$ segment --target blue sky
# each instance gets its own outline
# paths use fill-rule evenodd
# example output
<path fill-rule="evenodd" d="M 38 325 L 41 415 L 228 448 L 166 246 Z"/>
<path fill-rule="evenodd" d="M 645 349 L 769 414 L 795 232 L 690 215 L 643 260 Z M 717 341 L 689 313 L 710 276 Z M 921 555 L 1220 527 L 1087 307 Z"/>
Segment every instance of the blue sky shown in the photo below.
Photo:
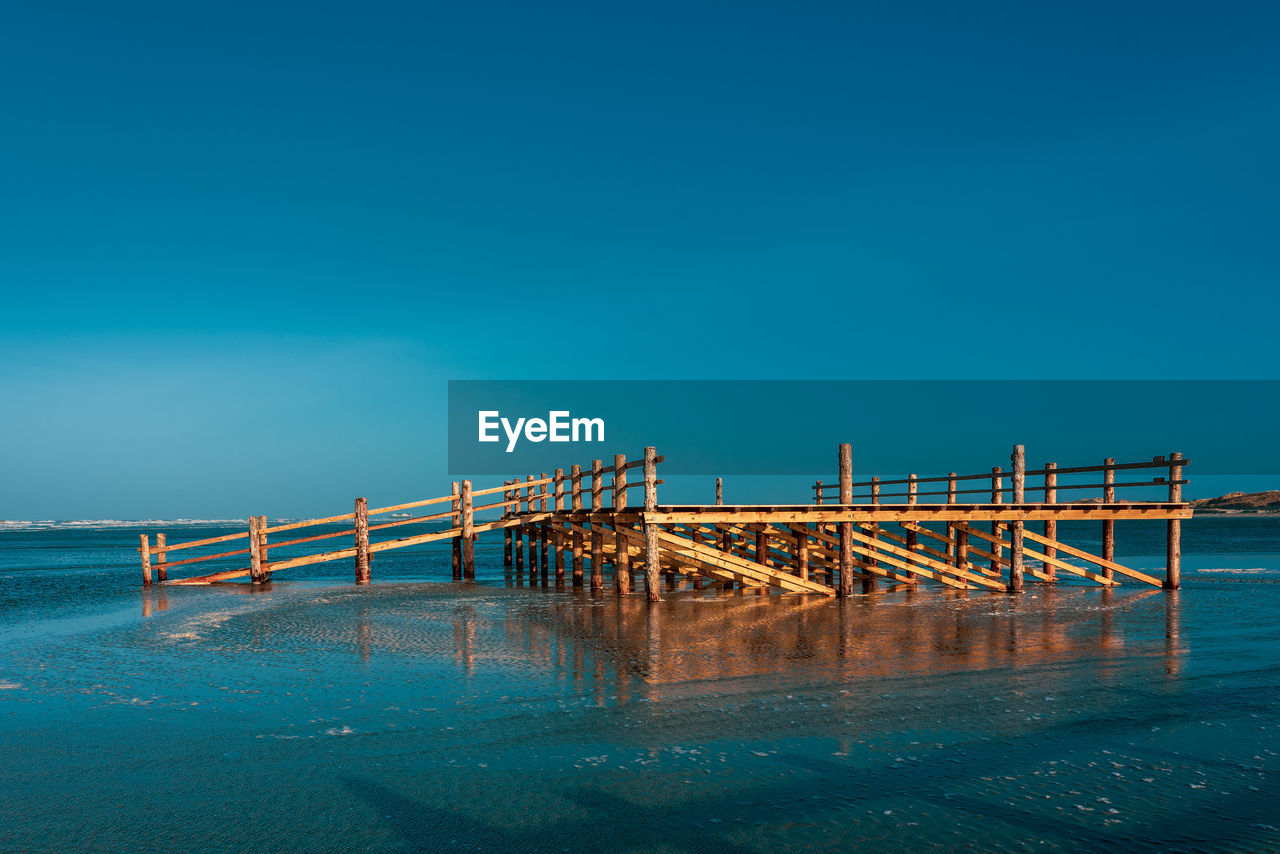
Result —
<path fill-rule="evenodd" d="M 448 378 L 1204 378 L 1275 378 L 1280 53 L 1273 48 L 1280 15 L 1276 4 L 575 4 L 221 4 L 51 3 L 6 9 L 0 29 L 0 205 L 2 518 L 234 515 L 329 512 L 357 493 L 403 500 L 436 491 L 445 479 L 444 407 Z"/>

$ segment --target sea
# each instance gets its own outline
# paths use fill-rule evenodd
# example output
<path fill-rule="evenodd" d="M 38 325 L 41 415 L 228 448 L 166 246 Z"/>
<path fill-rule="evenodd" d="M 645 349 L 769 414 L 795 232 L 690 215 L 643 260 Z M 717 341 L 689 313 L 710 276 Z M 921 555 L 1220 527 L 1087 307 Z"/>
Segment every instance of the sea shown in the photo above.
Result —
<path fill-rule="evenodd" d="M 1280 518 L 1204 516 L 1183 523 L 1183 586 L 1173 593 L 1134 583 L 1108 591 L 1066 579 L 1058 586 L 1031 582 L 1023 595 L 891 585 L 846 599 L 664 586 L 662 603 L 547 584 L 504 567 L 499 536 L 481 538 L 476 583 L 452 582 L 449 549 L 436 545 L 376 554 L 369 586 L 356 587 L 350 560 L 280 572 L 271 585 L 140 586 L 138 532 L 165 530 L 171 543 L 243 530 L 243 522 L 43 522 L 0 525 L 0 851 L 430 852 L 441 851 L 548 852 L 1009 851 L 1280 852 Z M 1161 576 L 1164 559 L 1163 523 L 1119 523 L 1117 560 Z M 1097 552 L 1100 524 L 1060 523 L 1061 539 Z M 203 572 L 198 566 L 174 568 L 172 578 Z"/>

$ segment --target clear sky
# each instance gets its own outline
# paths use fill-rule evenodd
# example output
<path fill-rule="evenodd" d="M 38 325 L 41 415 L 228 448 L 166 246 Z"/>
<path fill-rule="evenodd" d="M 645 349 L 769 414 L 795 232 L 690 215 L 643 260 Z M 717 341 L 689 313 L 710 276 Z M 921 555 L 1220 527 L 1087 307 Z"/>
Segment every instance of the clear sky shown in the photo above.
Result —
<path fill-rule="evenodd" d="M 11 4 L 0 17 L 0 335 L 0 519 L 334 513 L 358 493 L 393 502 L 442 491 L 447 378 L 1170 378 L 1276 378 L 1280 203 L 1280 5 L 1273 3 L 580 3 L 54 3 Z"/>

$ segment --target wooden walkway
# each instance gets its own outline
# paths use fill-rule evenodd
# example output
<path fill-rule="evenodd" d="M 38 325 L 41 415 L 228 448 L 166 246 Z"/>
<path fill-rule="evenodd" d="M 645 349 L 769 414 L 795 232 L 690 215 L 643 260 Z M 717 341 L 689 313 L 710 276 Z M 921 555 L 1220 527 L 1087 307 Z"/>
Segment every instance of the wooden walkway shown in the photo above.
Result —
<path fill-rule="evenodd" d="M 475 580 L 475 543 L 481 534 L 503 531 L 505 566 L 532 579 L 604 590 L 607 567 L 618 595 L 631 593 L 640 574 L 649 601 L 659 601 L 662 578 L 688 577 L 695 588 L 710 584 L 762 593 L 773 591 L 830 596 L 874 591 L 882 583 L 1021 592 L 1027 579 L 1052 584 L 1067 576 L 1108 588 L 1128 581 L 1175 590 L 1179 585 L 1181 520 L 1192 517 L 1191 506 L 1181 500 L 1182 470 L 1190 462 L 1178 454 L 1142 462 L 1061 468 L 1052 463 L 1028 472 L 1023 445 L 1014 447 L 1007 502 L 1001 466 L 988 473 L 852 482 L 852 447 L 840 445 L 836 484 L 815 483 L 813 505 L 724 505 L 722 480 L 717 477 L 715 505 L 658 505 L 660 457 L 652 447 L 636 462 L 617 454 L 611 467 L 596 459 L 587 470 L 577 466 L 476 491 L 469 480 L 454 484 L 450 495 L 371 509 L 358 497 L 352 513 L 269 526 L 265 516 L 251 516 L 245 532 L 169 545 L 164 533 L 140 535 L 144 586 L 156 580 L 171 585 L 209 584 L 248 577 L 253 584 L 267 584 L 274 573 L 336 560 L 353 559 L 356 583 L 369 583 L 371 557 L 379 552 L 447 540 L 453 543 L 453 575 L 456 580 Z M 1167 525 L 1167 560 L 1163 579 L 1122 565 L 1114 559 L 1115 527 L 1120 520 L 1164 520 Z M 1057 525 L 1062 521 L 1098 523 L 1102 532 L 1100 555 L 1060 540 Z M 271 561 L 271 552 L 347 537 L 352 546 Z M 214 561 L 242 563 L 249 564 L 170 581 L 169 570 Z M 1117 489 L 1168 489 L 1166 502 L 1117 500 Z M 438 530 L 374 542 L 369 535 L 405 525 L 441 525 Z M 436 512 L 370 523 L 370 518 L 434 506 L 445 506 Z M 279 535 L 336 524 L 339 530 L 278 539 Z M 237 548 L 187 558 L 180 552 L 225 547 Z M 627 503 L 630 489 L 644 489 L 640 507 Z M 1133 479 L 1149 469 L 1167 470 L 1167 477 Z M 961 496 L 982 495 L 982 503 L 960 503 Z M 628 483 L 629 470 L 642 468 L 639 481 Z M 1080 497 L 1060 503 L 1058 492 Z"/>

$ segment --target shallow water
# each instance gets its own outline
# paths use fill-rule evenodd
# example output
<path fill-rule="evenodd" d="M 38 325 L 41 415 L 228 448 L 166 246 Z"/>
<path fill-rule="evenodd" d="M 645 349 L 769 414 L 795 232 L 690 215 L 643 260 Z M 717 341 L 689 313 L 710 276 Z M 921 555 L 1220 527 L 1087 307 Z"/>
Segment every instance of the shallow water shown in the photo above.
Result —
<path fill-rule="evenodd" d="M 259 592 L 245 586 L 138 588 L 134 529 L 0 531 L 0 847 L 9 850 L 563 850 L 686 851 L 864 850 L 1279 851 L 1276 703 L 1280 700 L 1280 519 L 1197 519 L 1184 525 L 1184 589 L 1175 594 L 1135 587 L 1111 591 L 1032 584 L 1024 597 L 894 588 L 844 601 L 671 590 L 657 609 L 638 598 L 506 585 L 498 551 L 480 549 L 479 585 L 448 583 L 448 553 L 439 549 L 380 553 L 370 588 L 354 587 L 346 564 L 297 571 Z M 1122 525 L 1119 553 L 1128 565 L 1151 569 L 1163 564 L 1157 526 Z M 1063 537 L 1088 549 L 1095 532 L 1083 527 Z M 212 535 L 220 529 L 199 527 L 170 539 Z"/>

